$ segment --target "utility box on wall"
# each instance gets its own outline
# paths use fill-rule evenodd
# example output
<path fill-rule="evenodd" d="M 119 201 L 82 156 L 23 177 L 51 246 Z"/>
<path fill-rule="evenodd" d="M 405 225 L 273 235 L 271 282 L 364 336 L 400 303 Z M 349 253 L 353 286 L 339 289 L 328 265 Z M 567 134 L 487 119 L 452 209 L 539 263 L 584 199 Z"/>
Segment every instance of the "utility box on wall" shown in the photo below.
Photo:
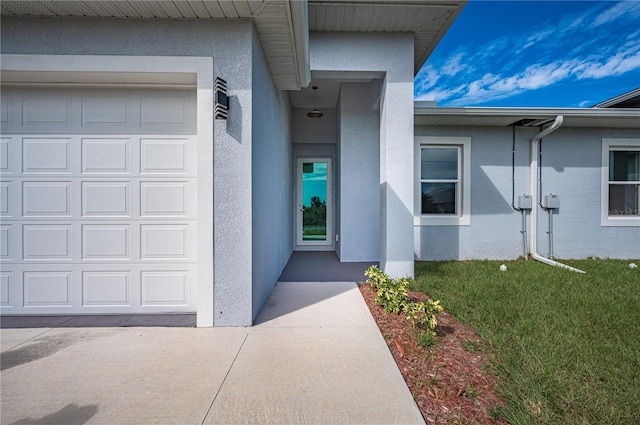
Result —
<path fill-rule="evenodd" d="M 518 198 L 517 205 L 518 209 L 532 209 L 532 200 L 531 195 L 523 194 L 518 196 Z"/>
<path fill-rule="evenodd" d="M 555 209 L 559 208 L 559 197 L 557 194 L 549 193 L 544 196 L 543 200 L 543 204 L 542 206 L 547 209 Z"/>

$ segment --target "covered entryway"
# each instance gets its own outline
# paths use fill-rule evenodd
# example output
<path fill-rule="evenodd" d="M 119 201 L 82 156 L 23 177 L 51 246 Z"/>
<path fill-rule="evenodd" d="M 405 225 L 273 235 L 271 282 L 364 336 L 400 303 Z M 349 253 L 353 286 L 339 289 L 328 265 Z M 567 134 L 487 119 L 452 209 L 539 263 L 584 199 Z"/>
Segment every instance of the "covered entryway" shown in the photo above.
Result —
<path fill-rule="evenodd" d="M 136 89 L 51 85 L 30 87 L 7 87 L 2 89 L 1 192 L 2 237 L 1 305 L 3 314 L 108 314 L 196 312 L 198 186 L 195 90 L 146 88 Z"/>

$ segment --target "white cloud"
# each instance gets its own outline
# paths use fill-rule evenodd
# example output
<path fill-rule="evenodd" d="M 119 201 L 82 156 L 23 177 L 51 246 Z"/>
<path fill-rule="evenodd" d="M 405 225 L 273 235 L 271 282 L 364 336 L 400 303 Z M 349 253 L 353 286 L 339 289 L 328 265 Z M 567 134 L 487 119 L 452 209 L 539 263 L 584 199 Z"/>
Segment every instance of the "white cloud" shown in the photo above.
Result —
<path fill-rule="evenodd" d="M 421 92 L 427 90 L 432 87 L 440 80 L 440 76 L 433 66 L 426 64 L 418 73 L 415 78 L 415 86 L 414 90 L 417 92 Z"/>
<path fill-rule="evenodd" d="M 461 52 L 456 54 L 449 58 L 441 68 L 441 73 L 448 76 L 453 76 L 464 70 L 468 68 L 468 65 L 460 64 L 466 53 Z"/>
<path fill-rule="evenodd" d="M 526 36 L 526 40 L 522 46 L 518 51 L 522 51 L 541 42 L 557 32 L 557 28 L 553 27 L 549 27 L 542 30 L 532 34 L 527 37 Z"/>
<path fill-rule="evenodd" d="M 436 89 L 424 92 L 416 97 L 415 100 L 420 101 L 433 101 L 440 102 L 451 98 L 460 94 L 464 90 L 465 86 L 458 86 L 458 87 L 441 90 L 442 89 Z"/>
<path fill-rule="evenodd" d="M 577 79 L 584 79 L 588 78 L 593 79 L 598 79 L 621 75 L 628 72 L 640 69 L 640 47 L 636 47 L 627 50 L 619 52 L 613 56 L 608 58 L 602 58 L 602 61 L 593 60 L 585 62 L 578 67 Z"/>
<path fill-rule="evenodd" d="M 615 20 L 626 15 L 628 17 L 640 15 L 640 3 L 633 1 L 624 1 L 617 3 L 597 16 L 592 25 L 592 28 L 596 28 L 614 21 Z"/>

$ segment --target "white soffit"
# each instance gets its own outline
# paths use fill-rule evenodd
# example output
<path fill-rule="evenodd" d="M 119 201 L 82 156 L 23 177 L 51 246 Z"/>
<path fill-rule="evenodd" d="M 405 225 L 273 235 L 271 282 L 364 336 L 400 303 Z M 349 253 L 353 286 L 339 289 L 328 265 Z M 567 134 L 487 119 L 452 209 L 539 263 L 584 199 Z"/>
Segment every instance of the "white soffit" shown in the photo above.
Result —
<path fill-rule="evenodd" d="M 321 32 L 399 32 L 414 33 L 414 72 L 417 73 L 466 4 L 466 0 L 436 1 L 414 0 L 347 0 L 343 1 L 321 0 L 309 0 L 309 30 Z"/>
<path fill-rule="evenodd" d="M 286 0 L 259 0 L 153 1 L 122 0 L 118 1 L 26 1 L 4 0 L 0 3 L 2 16 L 87 17 L 157 19 L 253 19 L 276 87 L 282 90 L 294 90 L 307 85 L 309 81 L 308 52 L 308 37 L 306 0 L 290 2 Z"/>

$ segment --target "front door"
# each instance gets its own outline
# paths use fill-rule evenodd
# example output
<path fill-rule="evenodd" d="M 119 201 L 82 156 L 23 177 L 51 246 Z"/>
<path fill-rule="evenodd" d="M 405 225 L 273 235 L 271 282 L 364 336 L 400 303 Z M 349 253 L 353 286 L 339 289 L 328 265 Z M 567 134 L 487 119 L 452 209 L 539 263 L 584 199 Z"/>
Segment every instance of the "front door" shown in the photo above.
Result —
<path fill-rule="evenodd" d="M 332 170 L 330 158 L 299 158 L 297 162 L 297 222 L 296 230 L 297 246 L 312 249 L 331 249 L 333 245 L 333 222 Z"/>

